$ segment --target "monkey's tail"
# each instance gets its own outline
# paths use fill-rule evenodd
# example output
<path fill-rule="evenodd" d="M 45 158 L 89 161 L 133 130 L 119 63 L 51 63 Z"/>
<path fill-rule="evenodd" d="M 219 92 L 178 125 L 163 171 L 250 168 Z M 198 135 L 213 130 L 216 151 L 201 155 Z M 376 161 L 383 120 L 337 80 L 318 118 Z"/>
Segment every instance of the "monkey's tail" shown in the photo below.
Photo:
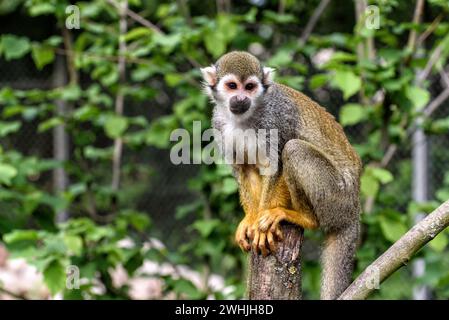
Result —
<path fill-rule="evenodd" d="M 326 238 L 322 255 L 322 274 L 321 295 L 321 299 L 326 300 L 330 300 L 337 299 L 349 285 L 352 277 L 353 261 L 355 251 L 360 227 L 358 221 L 338 230 L 333 230 L 326 233 Z"/>

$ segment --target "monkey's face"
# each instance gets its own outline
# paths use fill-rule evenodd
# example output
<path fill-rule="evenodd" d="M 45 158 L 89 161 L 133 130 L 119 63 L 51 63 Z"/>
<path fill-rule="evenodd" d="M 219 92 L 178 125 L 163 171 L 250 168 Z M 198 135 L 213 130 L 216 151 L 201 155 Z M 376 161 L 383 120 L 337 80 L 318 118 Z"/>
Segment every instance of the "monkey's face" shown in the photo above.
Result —
<path fill-rule="evenodd" d="M 206 92 L 216 104 L 220 111 L 226 113 L 237 120 L 249 119 L 262 99 L 264 92 L 272 79 L 273 68 L 263 68 L 263 77 L 256 75 L 252 75 L 244 76 L 233 73 L 228 73 L 218 76 L 216 66 L 201 69 L 205 83 L 205 88 Z"/>
<path fill-rule="evenodd" d="M 260 80 L 255 76 L 251 76 L 244 80 L 243 81 L 233 74 L 227 74 L 221 78 L 216 87 L 215 95 L 219 101 L 221 101 L 228 111 L 235 116 L 239 116 L 252 113 L 259 100 L 263 94 L 264 89 Z"/>

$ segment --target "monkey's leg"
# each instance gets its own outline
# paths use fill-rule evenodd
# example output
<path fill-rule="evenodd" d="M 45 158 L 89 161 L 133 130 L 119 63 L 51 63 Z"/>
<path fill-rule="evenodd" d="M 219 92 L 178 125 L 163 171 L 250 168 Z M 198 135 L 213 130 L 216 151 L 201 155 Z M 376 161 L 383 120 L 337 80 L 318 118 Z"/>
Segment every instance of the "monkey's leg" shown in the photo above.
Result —
<path fill-rule="evenodd" d="M 259 218 L 259 230 L 263 232 L 271 231 L 272 233 L 279 232 L 279 223 L 282 221 L 286 221 L 300 226 L 305 229 L 314 229 L 318 227 L 318 223 L 316 219 L 312 213 L 304 211 L 299 212 L 280 207 L 275 208 L 266 210 L 262 212 Z"/>
<path fill-rule="evenodd" d="M 282 153 L 283 169 L 283 174 L 291 193 L 292 202 L 299 201 L 298 197 L 305 197 L 317 218 L 320 226 L 326 234 L 326 239 L 322 256 L 323 263 L 321 299 L 336 299 L 346 288 L 349 284 L 352 276 L 352 266 L 359 230 L 359 206 L 358 175 L 352 167 L 340 167 L 334 163 L 322 152 L 306 141 L 295 139 L 287 142 Z"/>

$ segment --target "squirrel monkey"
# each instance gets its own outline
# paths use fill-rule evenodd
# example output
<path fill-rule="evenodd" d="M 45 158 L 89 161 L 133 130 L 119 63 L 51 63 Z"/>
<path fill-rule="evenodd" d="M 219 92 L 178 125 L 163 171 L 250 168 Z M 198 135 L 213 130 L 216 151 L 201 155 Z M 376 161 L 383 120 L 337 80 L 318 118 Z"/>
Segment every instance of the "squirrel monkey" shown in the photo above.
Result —
<path fill-rule="evenodd" d="M 207 93 L 214 103 L 213 126 L 224 141 L 230 137 L 246 141 L 244 137 L 234 133 L 238 130 L 277 129 L 277 150 L 265 159 L 257 156 L 252 164 L 246 154 L 242 163 L 232 163 L 234 174 L 238 182 L 240 198 L 245 214 L 237 229 L 235 238 L 242 250 L 260 252 L 265 256 L 276 250 L 276 241 L 283 241 L 279 223 L 285 221 L 307 229 L 322 228 L 326 236 L 322 259 L 323 270 L 321 292 L 321 299 L 337 299 L 351 281 L 353 259 L 359 232 L 360 202 L 359 198 L 361 166 L 360 158 L 349 143 L 341 127 L 327 111 L 305 95 L 289 87 L 273 81 L 274 69 L 261 66 L 258 59 L 249 53 L 236 51 L 224 55 L 214 65 L 201 69 Z M 266 167 L 266 161 L 276 162 L 277 168 L 273 174 L 263 175 L 260 170 Z M 249 153 L 251 144 L 242 149 Z M 265 137 L 269 145 L 271 137 Z"/>

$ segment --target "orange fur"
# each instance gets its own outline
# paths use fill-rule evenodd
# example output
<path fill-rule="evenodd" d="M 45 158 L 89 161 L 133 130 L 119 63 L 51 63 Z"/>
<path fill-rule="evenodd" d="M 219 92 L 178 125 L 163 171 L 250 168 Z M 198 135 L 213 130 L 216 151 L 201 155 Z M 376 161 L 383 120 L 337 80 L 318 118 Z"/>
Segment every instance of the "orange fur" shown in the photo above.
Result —
<path fill-rule="evenodd" d="M 304 228 L 315 228 L 318 226 L 314 215 L 308 204 L 304 202 L 297 204 L 294 209 L 292 202 L 290 193 L 285 181 L 284 176 L 280 178 L 275 186 L 270 192 L 270 199 L 268 208 L 261 208 L 260 203 L 263 184 L 263 176 L 260 175 L 257 167 L 253 165 L 246 165 L 241 168 L 239 181 L 240 187 L 240 199 L 248 221 L 256 224 L 262 213 L 267 211 L 264 209 L 273 209 L 273 215 L 279 214 L 279 209 L 284 209 L 285 220 L 289 222 L 294 223 Z"/>

